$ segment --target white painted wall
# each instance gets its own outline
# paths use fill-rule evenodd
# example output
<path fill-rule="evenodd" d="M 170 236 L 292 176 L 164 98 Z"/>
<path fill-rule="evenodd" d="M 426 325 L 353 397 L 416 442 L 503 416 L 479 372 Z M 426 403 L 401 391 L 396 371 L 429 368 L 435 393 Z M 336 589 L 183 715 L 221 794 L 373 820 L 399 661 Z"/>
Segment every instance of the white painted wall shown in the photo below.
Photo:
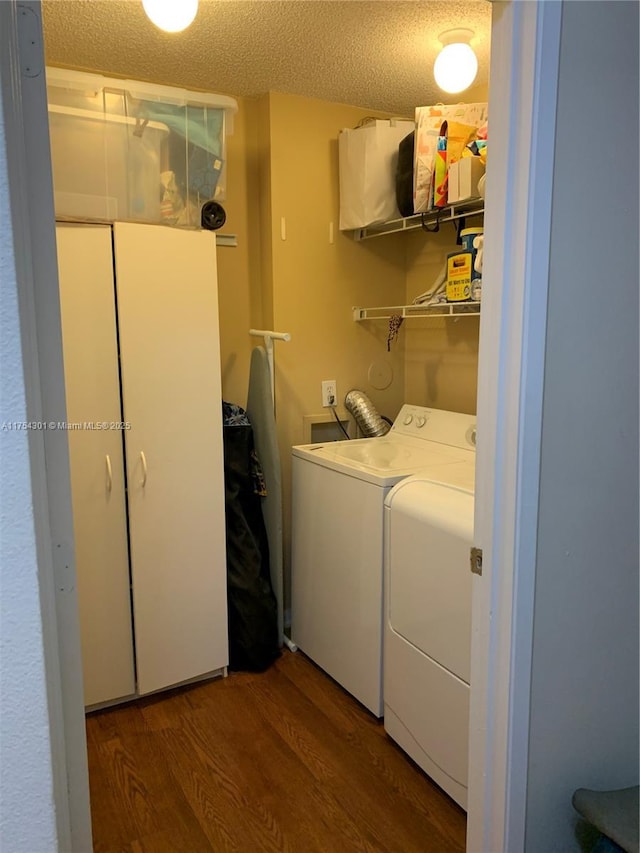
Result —
<path fill-rule="evenodd" d="M 46 687 L 42 624 L 29 458 L 29 433 L 25 430 L 5 429 L 6 422 L 27 421 L 27 415 L 18 307 L 18 291 L 12 234 L 5 141 L 5 129 L 0 91 L 0 282 L 0 361 L 2 368 L 0 375 L 0 751 L 0 849 L 13 853 L 39 853 L 58 849 L 53 798 L 53 775 Z"/>
<path fill-rule="evenodd" d="M 638 519 L 638 76 L 638 4 L 626 2 L 566 2 L 563 10 L 558 101 L 540 482 L 540 505 L 535 597 L 526 832 L 525 849 L 531 853 L 578 850 L 575 815 L 570 800 L 575 787 L 614 788 L 638 784 Z"/>

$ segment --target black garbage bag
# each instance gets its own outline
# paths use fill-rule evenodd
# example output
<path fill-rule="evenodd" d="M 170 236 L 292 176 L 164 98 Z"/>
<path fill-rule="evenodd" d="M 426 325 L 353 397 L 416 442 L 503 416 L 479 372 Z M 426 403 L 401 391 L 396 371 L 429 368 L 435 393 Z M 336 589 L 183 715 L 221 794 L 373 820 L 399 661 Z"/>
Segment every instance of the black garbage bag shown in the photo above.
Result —
<path fill-rule="evenodd" d="M 399 144 L 396 177 L 396 196 L 397 206 L 403 218 L 414 215 L 413 193 L 415 132 L 413 131 L 402 139 Z"/>
<path fill-rule="evenodd" d="M 259 495 L 256 491 L 254 474 L 252 469 L 253 433 L 250 425 L 233 424 L 223 426 L 224 452 L 228 613 L 230 670 L 264 671 L 279 654 L 276 600 L 271 586 L 268 542 L 264 523 Z"/>

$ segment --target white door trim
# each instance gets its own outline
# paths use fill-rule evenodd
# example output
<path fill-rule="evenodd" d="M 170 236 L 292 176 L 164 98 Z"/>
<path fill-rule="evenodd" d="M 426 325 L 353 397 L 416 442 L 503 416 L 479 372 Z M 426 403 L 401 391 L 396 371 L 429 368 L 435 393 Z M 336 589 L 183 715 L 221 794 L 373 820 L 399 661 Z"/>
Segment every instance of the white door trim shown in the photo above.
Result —
<path fill-rule="evenodd" d="M 31 0 L 0 2 L 0 46 L 7 160 L 10 177 L 11 212 L 19 296 L 19 306 L 28 420 L 38 422 L 66 422 L 66 411 L 55 235 L 55 228 L 40 3 Z M 33 506 L 39 573 L 53 775 L 53 797 L 59 850 L 90 850 L 92 845 L 75 565 L 68 446 L 65 430 L 30 430 L 30 451 Z"/>
<path fill-rule="evenodd" d="M 469 795 L 467 850 L 476 853 L 524 850 L 529 710 L 545 342 L 560 33 L 562 2 L 544 3 L 494 2 L 493 8 L 490 107 L 491 144 L 485 220 L 486 245 L 483 273 L 483 314 L 480 335 L 475 543 L 484 552 L 483 577 L 474 577 L 472 648 Z"/>

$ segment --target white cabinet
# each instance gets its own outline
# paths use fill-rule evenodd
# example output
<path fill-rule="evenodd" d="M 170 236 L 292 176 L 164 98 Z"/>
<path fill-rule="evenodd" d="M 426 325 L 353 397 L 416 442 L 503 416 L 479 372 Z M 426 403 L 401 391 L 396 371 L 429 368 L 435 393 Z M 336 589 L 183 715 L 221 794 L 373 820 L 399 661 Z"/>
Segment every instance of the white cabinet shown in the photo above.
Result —
<path fill-rule="evenodd" d="M 132 637 L 122 431 L 84 429 L 85 421 L 118 423 L 122 420 L 120 396 L 111 237 L 111 228 L 104 226 L 59 226 L 57 237 L 68 424 L 80 427 L 68 431 L 78 589 L 80 603 L 85 705 L 92 705 L 133 694 L 135 689 Z"/>
<path fill-rule="evenodd" d="M 222 429 L 215 237 L 212 233 L 116 222 L 112 227 L 61 225 L 57 228 L 68 414 L 69 422 L 105 422 L 114 429 L 71 429 L 69 434 L 86 705 L 91 706 L 136 693 L 142 695 L 223 669 L 228 664 Z M 134 653 L 137 687 L 133 679 Z M 116 428 L 122 420 L 129 428 Z"/>

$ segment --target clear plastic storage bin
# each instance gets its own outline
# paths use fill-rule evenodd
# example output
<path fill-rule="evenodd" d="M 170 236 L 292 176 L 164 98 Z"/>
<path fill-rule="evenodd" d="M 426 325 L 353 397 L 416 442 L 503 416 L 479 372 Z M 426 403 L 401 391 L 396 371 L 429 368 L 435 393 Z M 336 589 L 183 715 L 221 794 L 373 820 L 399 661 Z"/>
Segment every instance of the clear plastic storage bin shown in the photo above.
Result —
<path fill-rule="evenodd" d="M 191 227 L 199 225 L 202 203 L 214 199 L 219 201 L 225 198 L 225 145 L 237 107 L 236 101 L 229 97 L 54 68 L 47 68 L 47 83 L 55 204 L 57 217 L 98 221 L 131 220 Z"/>

